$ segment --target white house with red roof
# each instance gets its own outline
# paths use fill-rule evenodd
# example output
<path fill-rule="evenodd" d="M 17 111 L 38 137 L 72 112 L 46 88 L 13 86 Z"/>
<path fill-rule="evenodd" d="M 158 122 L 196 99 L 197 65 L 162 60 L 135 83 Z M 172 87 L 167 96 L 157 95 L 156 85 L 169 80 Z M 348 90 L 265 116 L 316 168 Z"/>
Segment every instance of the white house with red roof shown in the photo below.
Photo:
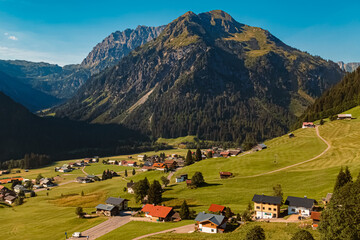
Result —
<path fill-rule="evenodd" d="M 312 122 L 303 122 L 302 128 L 315 128 L 315 124 Z"/>

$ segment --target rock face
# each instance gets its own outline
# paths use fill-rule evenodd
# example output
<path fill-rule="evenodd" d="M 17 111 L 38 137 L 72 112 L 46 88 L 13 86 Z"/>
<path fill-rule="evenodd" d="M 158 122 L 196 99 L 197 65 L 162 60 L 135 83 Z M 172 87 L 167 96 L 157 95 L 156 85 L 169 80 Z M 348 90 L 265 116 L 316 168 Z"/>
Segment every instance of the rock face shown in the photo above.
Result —
<path fill-rule="evenodd" d="M 100 43 L 96 45 L 93 49 L 83 61 L 81 64 L 82 67 L 90 69 L 92 73 L 96 73 L 102 70 L 107 67 L 115 65 L 119 60 L 125 56 L 131 51 L 147 42 L 151 41 L 159 35 L 165 26 L 155 27 L 139 26 L 135 29 L 127 29 L 124 31 L 117 31 L 111 34 Z"/>
<path fill-rule="evenodd" d="M 98 123 L 123 123 L 132 128 L 141 130 L 156 137 L 176 137 L 188 135 L 196 135 L 203 139 L 226 141 L 258 141 L 285 133 L 289 127 L 308 105 L 326 89 L 339 81 L 344 74 L 336 63 L 312 56 L 286 45 L 267 31 L 260 28 L 248 26 L 237 22 L 229 15 L 222 11 L 213 11 L 196 15 L 190 11 L 167 25 L 160 35 L 153 41 L 148 42 L 125 57 L 116 65 L 91 78 L 70 101 L 55 110 L 57 116 Z"/>
<path fill-rule="evenodd" d="M 339 67 L 344 71 L 348 72 L 352 72 L 356 70 L 360 65 L 360 62 L 354 62 L 346 63 L 345 65 L 345 63 L 341 61 L 339 62 L 338 63 Z"/>
<path fill-rule="evenodd" d="M 93 49 L 80 65 L 68 65 L 61 67 L 57 65 L 45 63 L 38 63 L 18 60 L 14 61 L 8 61 L 0 60 L 0 70 L 9 76 L 19 79 L 24 84 L 29 85 L 30 88 L 33 88 L 34 93 L 37 91 L 54 97 L 58 99 L 67 99 L 72 97 L 75 93 L 89 78 L 92 74 L 97 73 L 107 67 L 113 66 L 122 58 L 135 48 L 157 37 L 164 28 L 164 26 L 156 27 L 138 26 L 135 30 L 127 29 L 123 32 L 117 31 L 106 38 Z M 31 110 L 40 109 L 44 106 L 49 107 L 53 106 L 60 101 L 49 101 L 50 105 L 46 103 L 39 104 L 28 99 L 30 102 L 20 102 L 26 106 L 32 106 Z"/>

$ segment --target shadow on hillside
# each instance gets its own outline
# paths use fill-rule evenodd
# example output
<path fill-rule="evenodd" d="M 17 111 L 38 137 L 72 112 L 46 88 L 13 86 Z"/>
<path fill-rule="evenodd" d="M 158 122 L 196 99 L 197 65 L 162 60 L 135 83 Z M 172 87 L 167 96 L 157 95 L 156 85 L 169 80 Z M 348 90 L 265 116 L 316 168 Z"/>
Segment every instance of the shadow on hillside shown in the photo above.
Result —
<path fill-rule="evenodd" d="M 216 183 L 206 183 L 205 181 L 205 183 L 201 185 L 201 187 L 205 187 L 218 186 L 222 185 L 224 184 Z"/>

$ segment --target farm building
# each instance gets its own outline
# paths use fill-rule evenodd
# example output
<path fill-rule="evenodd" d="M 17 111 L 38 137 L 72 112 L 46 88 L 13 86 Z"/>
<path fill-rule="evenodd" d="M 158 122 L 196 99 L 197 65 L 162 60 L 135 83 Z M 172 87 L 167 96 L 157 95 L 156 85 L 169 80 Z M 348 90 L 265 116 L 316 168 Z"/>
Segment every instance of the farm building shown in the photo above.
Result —
<path fill-rule="evenodd" d="M 129 209 L 128 208 L 128 202 L 129 200 L 121 198 L 110 197 L 106 200 L 106 204 L 115 206 L 120 211 Z"/>
<path fill-rule="evenodd" d="M 96 214 L 100 215 L 102 214 L 106 216 L 114 216 L 118 214 L 119 212 L 118 208 L 112 205 L 106 204 L 98 204 L 96 207 Z"/>
<path fill-rule="evenodd" d="M 233 174 L 230 172 L 221 172 L 220 173 L 219 172 L 220 176 L 221 179 L 225 179 L 231 177 L 232 177 Z"/>
<path fill-rule="evenodd" d="M 352 114 L 338 114 L 337 120 L 351 120 L 352 118 Z"/>
<path fill-rule="evenodd" d="M 315 128 L 315 124 L 312 122 L 304 122 L 303 121 L 302 128 Z"/>
<path fill-rule="evenodd" d="M 205 212 L 200 212 L 195 219 L 196 223 L 195 224 L 195 231 L 197 231 L 207 233 L 223 233 L 226 227 L 226 219 L 224 216 L 220 215 L 204 213 Z"/>
<path fill-rule="evenodd" d="M 281 197 L 272 196 L 260 195 L 254 195 L 252 200 L 254 203 L 254 209 L 256 218 L 261 219 L 263 219 L 278 218 L 280 213 L 281 199 Z"/>
<path fill-rule="evenodd" d="M 186 181 L 188 178 L 188 174 L 183 174 L 181 175 L 176 177 L 176 181 L 177 183 Z"/>

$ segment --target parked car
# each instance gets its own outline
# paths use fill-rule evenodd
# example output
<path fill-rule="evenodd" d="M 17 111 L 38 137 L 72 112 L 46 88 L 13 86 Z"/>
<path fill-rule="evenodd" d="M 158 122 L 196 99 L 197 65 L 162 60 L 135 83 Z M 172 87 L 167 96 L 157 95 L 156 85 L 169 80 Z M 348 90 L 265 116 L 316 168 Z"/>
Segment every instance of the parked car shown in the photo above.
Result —
<path fill-rule="evenodd" d="M 81 233 L 82 232 L 76 232 L 72 234 L 72 237 L 79 238 L 82 236 Z"/>

